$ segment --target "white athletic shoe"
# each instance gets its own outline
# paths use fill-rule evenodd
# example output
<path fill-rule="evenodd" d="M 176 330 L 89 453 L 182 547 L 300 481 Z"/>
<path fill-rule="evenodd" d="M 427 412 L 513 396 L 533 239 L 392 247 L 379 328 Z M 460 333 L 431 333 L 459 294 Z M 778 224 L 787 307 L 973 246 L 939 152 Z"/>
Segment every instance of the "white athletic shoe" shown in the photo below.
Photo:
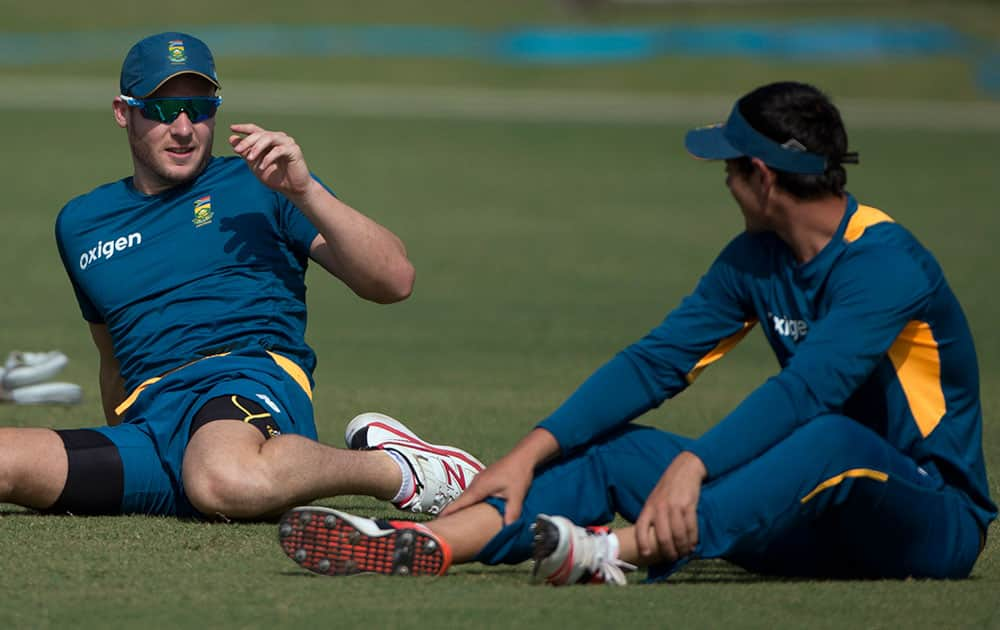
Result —
<path fill-rule="evenodd" d="M 0 389 L 11 390 L 48 381 L 61 371 L 68 364 L 68 358 L 61 351 L 39 352 L 25 352 L 13 351 L 8 356 L 5 362 L 0 383 Z"/>
<path fill-rule="evenodd" d="M 410 512 L 436 515 L 461 494 L 485 466 L 468 452 L 454 447 L 427 443 L 421 439 L 401 422 L 384 414 L 370 412 L 358 415 L 348 425 L 344 434 L 348 448 L 356 450 L 381 449 L 399 454 L 405 459 L 411 469 L 415 483 L 412 495 L 394 504 L 399 509 Z"/>
<path fill-rule="evenodd" d="M 23 405 L 32 404 L 76 404 L 82 401 L 82 390 L 80 386 L 75 384 L 62 382 L 50 382 L 24 386 L 9 391 L 0 389 L 0 401 L 5 401 Z"/>
<path fill-rule="evenodd" d="M 619 559 L 611 547 L 609 537 L 610 529 L 606 527 L 583 528 L 574 524 L 567 518 L 559 516 L 538 515 L 534 527 L 532 582 L 543 582 L 557 586 L 581 583 L 602 583 L 621 586 L 628 584 L 624 572 L 635 570 L 635 566 Z"/>

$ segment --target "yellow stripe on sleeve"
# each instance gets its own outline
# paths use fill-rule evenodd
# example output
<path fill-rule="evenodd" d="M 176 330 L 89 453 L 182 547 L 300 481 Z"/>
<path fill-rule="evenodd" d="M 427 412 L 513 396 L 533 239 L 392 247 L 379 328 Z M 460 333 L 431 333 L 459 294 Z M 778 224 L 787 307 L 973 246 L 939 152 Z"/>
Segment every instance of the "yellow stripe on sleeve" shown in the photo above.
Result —
<path fill-rule="evenodd" d="M 946 403 L 941 381 L 941 364 L 938 345 L 928 324 L 924 322 L 911 321 L 898 336 L 888 351 L 888 355 L 896 371 L 897 376 L 911 412 L 922 436 L 926 438 L 940 423 L 946 412 Z"/>
<path fill-rule="evenodd" d="M 752 319 L 744 323 L 742 328 L 735 333 L 721 340 L 715 347 L 699 360 L 692 370 L 686 375 L 686 379 L 689 385 L 693 383 L 707 366 L 719 360 L 742 340 L 757 323 L 758 319 Z"/>

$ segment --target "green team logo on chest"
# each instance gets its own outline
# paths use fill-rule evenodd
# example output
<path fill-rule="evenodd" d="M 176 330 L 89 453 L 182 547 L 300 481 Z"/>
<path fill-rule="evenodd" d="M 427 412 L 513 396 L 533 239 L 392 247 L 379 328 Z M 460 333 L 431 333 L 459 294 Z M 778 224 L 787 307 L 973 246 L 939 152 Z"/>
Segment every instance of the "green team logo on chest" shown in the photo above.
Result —
<path fill-rule="evenodd" d="M 195 227 L 199 228 L 211 223 L 214 216 L 211 207 L 211 196 L 207 195 L 198 199 L 194 203 L 194 217 L 192 221 Z"/>

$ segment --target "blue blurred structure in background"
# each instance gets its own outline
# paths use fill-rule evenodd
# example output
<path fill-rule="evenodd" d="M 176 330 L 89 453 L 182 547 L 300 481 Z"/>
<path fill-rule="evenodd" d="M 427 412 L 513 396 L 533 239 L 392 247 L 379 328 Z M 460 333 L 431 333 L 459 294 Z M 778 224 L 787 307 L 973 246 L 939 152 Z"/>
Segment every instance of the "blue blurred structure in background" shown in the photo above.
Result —
<path fill-rule="evenodd" d="M 818 23 L 742 23 L 699 25 L 663 25 L 636 27 L 533 27 L 492 30 L 467 28 L 404 25 L 310 26 L 248 25 L 190 27 L 189 31 L 209 41 L 218 56 L 286 57 L 358 56 L 385 57 L 466 58 L 490 62 L 525 64 L 587 64 L 636 62 L 662 56 L 743 57 L 816 62 L 859 62 L 947 55 L 965 57 L 975 69 L 982 90 L 1000 96 L 1000 53 L 997 48 L 945 25 L 921 22 L 874 22 L 842 21 Z M 0 65 L 23 65 L 121 58 L 120 42 L 132 41 L 148 33 L 136 31 L 90 31 L 63 33 L 0 33 Z"/>

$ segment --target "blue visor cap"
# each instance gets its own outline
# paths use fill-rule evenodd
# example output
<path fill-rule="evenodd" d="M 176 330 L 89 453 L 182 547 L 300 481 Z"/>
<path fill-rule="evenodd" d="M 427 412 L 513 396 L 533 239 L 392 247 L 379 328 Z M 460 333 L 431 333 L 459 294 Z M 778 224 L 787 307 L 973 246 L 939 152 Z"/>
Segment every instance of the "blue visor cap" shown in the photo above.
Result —
<path fill-rule="evenodd" d="M 120 94 L 141 98 L 148 96 L 170 79 L 181 74 L 194 74 L 202 77 L 209 81 L 217 88 L 221 88 L 216 72 L 212 53 L 204 42 L 191 35 L 175 32 L 166 32 L 147 37 L 135 44 L 129 51 L 123 63 L 120 80 Z"/>
<path fill-rule="evenodd" d="M 821 155 L 808 152 L 801 144 L 794 140 L 781 144 L 760 133 L 748 123 L 740 112 L 738 103 L 734 107 L 726 123 L 695 129 L 688 132 L 685 138 L 685 147 L 690 154 L 697 158 L 711 160 L 733 159 L 746 156 L 758 158 L 773 169 L 800 174 L 822 174 L 826 171 L 827 159 Z"/>

